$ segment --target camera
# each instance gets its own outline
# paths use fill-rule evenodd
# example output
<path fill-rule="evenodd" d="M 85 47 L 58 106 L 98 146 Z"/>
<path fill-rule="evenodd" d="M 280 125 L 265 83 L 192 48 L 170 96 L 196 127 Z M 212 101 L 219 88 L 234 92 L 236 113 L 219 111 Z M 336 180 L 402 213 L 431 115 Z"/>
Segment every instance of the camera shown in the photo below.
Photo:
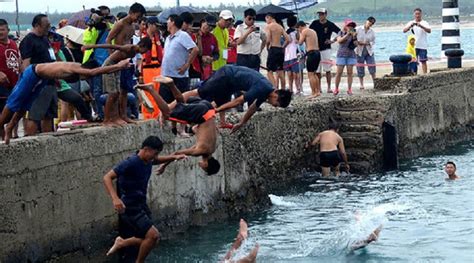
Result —
<path fill-rule="evenodd" d="M 260 27 L 255 27 L 254 32 L 258 32 L 256 33 L 260 32 Z"/>

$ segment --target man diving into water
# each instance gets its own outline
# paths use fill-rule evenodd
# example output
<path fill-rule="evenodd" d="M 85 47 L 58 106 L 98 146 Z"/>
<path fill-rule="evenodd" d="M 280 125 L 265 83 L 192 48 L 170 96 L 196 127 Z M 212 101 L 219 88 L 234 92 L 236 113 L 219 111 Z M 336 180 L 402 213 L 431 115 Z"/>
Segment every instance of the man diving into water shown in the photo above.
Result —
<path fill-rule="evenodd" d="M 375 229 L 366 239 L 357 241 L 353 243 L 350 245 L 350 249 L 353 251 L 364 248 L 365 247 L 369 244 L 373 242 L 377 241 L 378 238 L 381 230 L 382 230 L 382 225 L 381 225 Z"/>
<path fill-rule="evenodd" d="M 5 124 L 9 122 L 5 129 L 5 134 L 4 136 L 5 144 L 9 144 L 13 128 L 17 125 L 19 121 L 31 107 L 32 103 L 38 96 L 40 92 L 49 79 L 60 79 L 67 80 L 78 75 L 84 79 L 98 75 L 111 73 L 119 71 L 130 66 L 129 60 L 123 60 L 116 64 L 99 68 L 89 69 L 84 67 L 80 63 L 66 62 L 59 62 L 36 64 L 32 64 L 25 69 L 9 97 L 0 117 L 0 129 L 3 129 Z"/>
<path fill-rule="evenodd" d="M 153 84 L 137 85 L 137 88 L 143 89 L 151 94 L 163 115 L 164 119 L 191 124 L 197 124 L 192 128 L 196 135 L 196 142 L 193 147 L 177 151 L 175 154 L 182 154 L 192 156 L 201 156 L 202 160 L 198 164 L 209 175 L 216 174 L 220 169 L 220 164 L 212 155 L 216 149 L 217 131 L 215 121 L 215 110 L 211 103 L 196 97 L 183 96 L 176 86 L 171 78 L 165 77 L 156 77 L 155 81 L 168 86 L 176 101 L 167 104 L 161 96 L 153 88 Z M 171 162 L 165 162 L 160 167 L 158 171 L 159 174 L 163 173 L 165 169 Z"/>
<path fill-rule="evenodd" d="M 257 243 L 255 246 L 248 255 L 243 258 L 236 260 L 238 261 L 234 261 L 233 262 L 232 257 L 236 250 L 238 250 L 242 244 L 245 239 L 247 239 L 248 235 L 248 226 L 245 220 L 241 219 L 239 225 L 239 231 L 235 240 L 230 250 L 226 254 L 222 263 L 255 263 L 256 261 L 256 257 L 259 249 L 259 245 Z"/>
<path fill-rule="evenodd" d="M 292 97 L 291 91 L 287 90 L 275 90 L 270 82 L 265 77 L 255 70 L 241 66 L 226 65 L 214 73 L 209 79 L 204 82 L 196 89 L 184 93 L 186 97 L 197 96 L 210 102 L 215 102 L 217 106 L 216 112 L 221 112 L 221 126 L 225 126 L 225 116 L 224 111 L 241 105 L 246 102 L 250 105 L 247 111 L 239 123 L 233 126 L 232 132 L 236 131 L 246 124 L 255 113 L 262 103 L 266 101 L 273 106 L 285 108 L 290 104 Z M 232 95 L 237 92 L 243 92 L 243 95 L 231 100 Z"/>

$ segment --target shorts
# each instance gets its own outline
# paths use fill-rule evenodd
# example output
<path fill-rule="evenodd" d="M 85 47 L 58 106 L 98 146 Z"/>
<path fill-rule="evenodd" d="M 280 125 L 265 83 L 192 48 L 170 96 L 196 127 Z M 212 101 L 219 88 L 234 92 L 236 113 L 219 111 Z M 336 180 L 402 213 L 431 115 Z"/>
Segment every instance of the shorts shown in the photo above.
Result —
<path fill-rule="evenodd" d="M 31 108 L 33 103 L 40 93 L 42 89 L 46 86 L 47 82 L 43 80 L 36 75 L 35 70 L 36 65 L 32 64 L 33 65 L 28 66 L 20 76 L 20 78 L 15 86 L 7 100 L 6 105 L 11 111 L 16 112 L 23 110 L 27 111 Z"/>
<path fill-rule="evenodd" d="M 284 49 L 281 47 L 271 47 L 268 51 L 267 64 L 268 71 L 270 71 L 274 72 L 283 70 L 284 58 Z"/>
<path fill-rule="evenodd" d="M 174 82 L 174 83 L 180 92 L 182 93 L 186 92 L 190 90 L 190 79 L 185 77 L 186 78 L 172 78 Z M 159 93 L 160 95 L 168 104 L 174 101 L 175 99 L 172 93 L 168 87 L 164 84 L 160 84 Z"/>
<path fill-rule="evenodd" d="M 342 159 L 338 150 L 333 150 L 335 151 L 324 152 L 320 152 L 320 165 L 323 167 L 334 167 L 338 166 Z"/>
<path fill-rule="evenodd" d="M 417 58 L 419 62 L 424 62 L 428 61 L 427 51 L 426 49 L 422 49 L 416 48 L 415 50 Z"/>
<path fill-rule="evenodd" d="M 331 72 L 332 65 L 331 56 L 332 52 L 331 49 L 328 49 L 320 51 L 321 62 L 320 63 L 317 70 L 317 73 L 326 72 Z"/>
<path fill-rule="evenodd" d="M 190 97 L 186 103 L 177 103 L 176 107 L 172 111 L 170 115 L 170 120 L 190 124 L 201 124 L 214 117 L 216 112 L 211 103 L 205 100 L 195 97 Z"/>
<path fill-rule="evenodd" d="M 259 71 L 260 67 L 261 60 L 259 55 L 243 54 L 237 54 L 237 60 L 236 64 L 240 66 L 243 66 Z"/>
<path fill-rule="evenodd" d="M 409 70 L 414 73 L 417 73 L 418 65 L 418 63 L 416 62 L 410 62 L 409 65 Z"/>
<path fill-rule="evenodd" d="M 307 51 L 306 67 L 308 72 L 316 72 L 319 66 L 321 59 L 320 52 L 316 50 L 312 50 L 308 52 Z"/>
<path fill-rule="evenodd" d="M 376 72 L 375 60 L 374 55 L 369 55 L 366 48 L 364 48 L 361 56 L 357 56 L 357 64 L 367 64 L 371 66 L 367 66 L 368 68 L 369 73 L 373 76 Z M 364 77 L 365 75 L 365 66 L 357 66 L 357 71 L 358 77 Z"/>
<path fill-rule="evenodd" d="M 133 89 L 136 84 L 136 82 L 134 79 L 135 71 L 134 67 L 130 67 L 120 71 L 120 86 L 122 90 L 126 91 L 126 93 L 131 92 L 133 92 Z"/>
<path fill-rule="evenodd" d="M 284 63 L 284 67 L 285 71 L 289 72 L 298 73 L 300 72 L 300 62 L 299 64 L 298 59 L 291 59 L 293 60 L 285 61 Z"/>
<path fill-rule="evenodd" d="M 127 206 L 125 211 L 123 214 L 119 214 L 119 218 L 121 222 L 121 227 L 127 228 L 127 232 L 131 233 L 135 237 L 140 238 L 144 238 L 146 234 L 153 225 L 151 217 L 151 212 L 147 205 L 140 207 L 131 207 Z"/>
<path fill-rule="evenodd" d="M 120 92 L 121 84 L 120 82 L 121 78 L 121 70 L 116 72 L 102 75 L 103 91 L 105 93 L 118 93 Z M 113 60 L 108 59 L 104 62 L 103 66 L 108 66 L 116 64 L 112 61 Z"/>
<path fill-rule="evenodd" d="M 0 113 L 6 105 L 7 99 L 11 93 L 10 89 L 0 86 Z"/>
<path fill-rule="evenodd" d="M 357 64 L 357 59 L 354 57 L 337 57 L 336 60 L 336 65 L 338 66 L 353 65 Z"/>
<path fill-rule="evenodd" d="M 46 118 L 48 119 L 52 119 L 57 117 L 58 105 L 58 99 L 56 86 L 48 84 L 44 86 L 41 90 L 39 96 L 34 100 L 28 113 L 28 120 L 39 121 Z"/>

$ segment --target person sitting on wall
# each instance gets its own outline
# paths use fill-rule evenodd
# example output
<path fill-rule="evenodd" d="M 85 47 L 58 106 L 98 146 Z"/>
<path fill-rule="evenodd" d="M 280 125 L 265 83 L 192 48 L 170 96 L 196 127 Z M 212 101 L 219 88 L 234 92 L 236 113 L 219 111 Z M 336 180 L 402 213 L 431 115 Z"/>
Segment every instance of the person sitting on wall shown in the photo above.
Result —
<path fill-rule="evenodd" d="M 275 90 L 269 80 L 255 70 L 243 66 L 225 65 L 213 74 L 210 78 L 199 85 L 198 88 L 184 93 L 184 97 L 198 96 L 210 102 L 215 102 L 218 106 L 215 112 L 223 112 L 227 110 L 241 105 L 246 102 L 250 105 L 247 111 L 239 123 L 232 127 L 232 133 L 236 131 L 246 124 L 255 113 L 262 103 L 266 101 L 273 106 L 285 108 L 290 104 L 292 97 L 292 92 L 288 90 Z M 234 93 L 243 91 L 245 93 L 231 101 L 231 98 Z"/>
<path fill-rule="evenodd" d="M 312 142 L 307 144 L 306 148 L 320 144 L 320 164 L 322 168 L 322 176 L 329 176 L 331 171 L 331 167 L 333 167 L 335 171 L 335 175 L 339 177 L 339 164 L 343 159 L 345 163 L 346 170 L 348 173 L 350 168 L 349 166 L 344 144 L 342 137 L 338 133 L 339 128 L 339 124 L 333 121 L 331 121 L 327 130 L 320 133 L 317 136 Z"/>
<path fill-rule="evenodd" d="M 163 118 L 174 121 L 189 124 L 196 124 L 193 129 L 196 136 L 196 144 L 190 148 L 177 151 L 176 154 L 183 154 L 191 156 L 202 156 L 202 161 L 198 164 L 209 175 L 216 174 L 220 168 L 220 163 L 211 155 L 216 151 L 217 130 L 215 122 L 215 110 L 211 103 L 196 97 L 183 96 L 183 95 L 176 86 L 172 78 L 164 77 L 155 77 L 155 81 L 168 86 L 176 101 L 167 104 L 157 91 L 153 89 L 153 83 L 141 85 L 137 85 L 137 87 L 143 89 L 151 94 L 163 115 Z M 171 162 L 166 162 L 161 165 L 159 169 L 159 174 L 163 173 L 165 169 Z"/>
<path fill-rule="evenodd" d="M 445 166 L 445 171 L 448 176 L 447 180 L 454 180 L 462 178 L 460 176 L 456 175 L 456 166 L 454 162 L 450 161 L 448 161 Z"/>
<path fill-rule="evenodd" d="M 13 128 L 17 125 L 19 121 L 31 107 L 32 103 L 39 95 L 41 90 L 46 84 L 48 79 L 60 79 L 67 80 L 78 75 L 82 78 L 89 78 L 97 75 L 117 72 L 130 66 L 129 60 L 123 60 L 114 65 L 91 69 L 86 68 L 87 64 L 81 65 L 80 63 L 68 62 L 57 62 L 36 64 L 32 64 L 25 69 L 7 101 L 0 117 L 0 128 L 3 128 L 6 123 L 9 122 L 5 129 L 5 135 L 4 139 L 6 144 L 9 144 Z"/>
<path fill-rule="evenodd" d="M 136 262 L 144 262 L 146 258 L 158 241 L 159 237 L 159 233 L 151 218 L 151 213 L 146 202 L 148 182 L 151 176 L 153 164 L 162 163 L 184 159 L 185 155 L 158 156 L 163 148 L 163 143 L 157 136 L 148 136 L 143 142 L 140 150 L 117 165 L 104 176 L 103 180 L 105 188 L 112 200 L 115 209 L 119 214 L 120 219 L 126 227 L 131 228 L 134 233 L 133 237 L 125 239 L 119 236 L 115 240 L 114 244 L 107 253 L 108 256 L 123 248 L 133 246 L 138 246 L 139 250 Z M 115 189 L 113 182 L 114 178 L 118 180 L 117 186 L 120 197 Z"/>

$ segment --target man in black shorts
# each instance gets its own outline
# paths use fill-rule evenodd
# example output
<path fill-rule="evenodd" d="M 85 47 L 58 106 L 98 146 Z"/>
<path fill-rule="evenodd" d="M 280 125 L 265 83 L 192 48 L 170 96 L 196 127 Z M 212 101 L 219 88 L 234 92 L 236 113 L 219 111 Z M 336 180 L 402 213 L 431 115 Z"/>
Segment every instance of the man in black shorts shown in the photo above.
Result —
<path fill-rule="evenodd" d="M 333 167 L 335 171 L 335 175 L 339 177 L 339 164 L 343 159 L 345 163 L 346 171 L 349 172 L 349 166 L 347 156 L 344 145 L 343 140 L 338 133 L 339 127 L 337 123 L 331 122 L 329 125 L 329 129 L 318 134 L 316 138 L 310 143 L 306 145 L 308 147 L 320 144 L 320 164 L 322 168 L 322 176 L 329 176 L 331 171 L 331 167 Z"/>
<path fill-rule="evenodd" d="M 230 65 L 226 65 L 214 73 L 209 79 L 202 83 L 197 89 L 184 93 L 184 97 L 198 96 L 210 102 L 215 102 L 218 107 L 215 112 L 221 112 L 221 126 L 225 120 L 225 116 L 224 112 L 229 109 L 239 106 L 246 102 L 250 105 L 247 111 L 239 123 L 233 126 L 232 132 L 234 132 L 246 124 L 255 113 L 262 103 L 266 101 L 273 106 L 285 108 L 290 104 L 292 96 L 292 92 L 288 90 L 275 90 L 269 80 L 256 71 L 246 67 Z M 232 95 L 236 92 L 243 92 L 243 95 L 231 100 Z"/>
<path fill-rule="evenodd" d="M 195 124 L 193 130 L 196 136 L 196 142 L 194 146 L 186 149 L 179 150 L 174 154 L 182 154 L 192 156 L 201 156 L 202 160 L 199 162 L 199 166 L 209 175 L 216 174 L 220 168 L 220 164 L 212 155 L 216 149 L 217 131 L 215 121 L 215 110 L 211 103 L 197 97 L 193 97 L 183 96 L 170 77 L 155 77 L 155 81 L 168 86 L 170 91 L 176 100 L 168 105 L 157 91 L 153 89 L 154 84 L 137 85 L 137 87 L 149 92 L 151 94 L 160 110 L 164 119 L 185 124 Z M 165 169 L 171 162 L 166 162 L 161 165 L 159 169 L 159 174 L 163 173 Z"/>
<path fill-rule="evenodd" d="M 127 238 L 117 237 L 114 244 L 106 255 L 111 255 L 118 250 L 126 247 L 135 246 L 139 247 L 138 257 L 135 262 L 143 262 L 158 241 L 159 237 L 159 233 L 151 218 L 151 213 L 146 203 L 146 199 L 148 183 L 151 176 L 153 164 L 162 163 L 179 160 L 185 158 L 185 155 L 157 156 L 163 150 L 163 143 L 157 136 L 149 136 L 143 143 L 139 151 L 120 163 L 105 175 L 103 180 L 107 193 L 111 196 L 115 210 L 119 213 L 120 219 L 124 226 L 133 232 L 133 236 Z M 113 179 L 118 179 L 117 187 L 118 193 L 115 189 L 113 183 Z"/>
<path fill-rule="evenodd" d="M 266 46 L 268 50 L 267 65 L 268 74 L 268 78 L 274 87 L 278 88 L 281 83 L 281 89 L 285 89 L 285 77 L 283 69 L 284 59 L 284 52 L 286 47 L 291 41 L 288 35 L 282 26 L 276 22 L 274 14 L 268 13 L 265 18 L 267 25 L 265 28 L 266 36 Z M 277 72 L 277 80 L 274 76 L 274 72 Z M 284 38 L 284 43 L 282 43 L 282 38 Z"/>
<path fill-rule="evenodd" d="M 316 72 L 319 66 L 321 58 L 319 50 L 318 41 L 318 37 L 315 31 L 307 27 L 306 23 L 303 21 L 299 21 L 296 26 L 300 34 L 299 43 L 300 45 L 305 44 L 307 52 L 306 64 L 310 85 L 312 92 L 311 98 L 315 98 L 321 96 L 320 82 Z"/>

